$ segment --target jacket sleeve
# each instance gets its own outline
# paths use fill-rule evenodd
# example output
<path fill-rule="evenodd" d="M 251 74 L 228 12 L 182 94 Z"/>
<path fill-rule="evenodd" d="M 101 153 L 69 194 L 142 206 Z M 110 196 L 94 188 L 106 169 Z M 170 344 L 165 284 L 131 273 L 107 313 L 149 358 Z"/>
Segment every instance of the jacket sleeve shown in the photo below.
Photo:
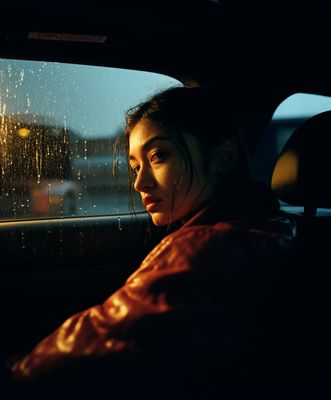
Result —
<path fill-rule="evenodd" d="M 158 285 L 165 277 L 180 273 L 189 269 L 188 264 L 182 256 L 181 262 L 173 262 L 169 269 L 169 260 L 175 259 L 170 248 L 171 238 L 166 238 L 156 247 L 144 261 L 140 267 L 127 281 L 125 285 L 113 294 L 102 304 L 94 306 L 74 315 L 68 319 L 51 334 L 36 345 L 32 351 L 12 366 L 12 375 L 14 380 L 33 380 L 41 378 L 45 375 L 49 374 L 67 364 L 71 359 L 77 362 L 91 358 L 96 359 L 114 354 L 139 352 L 140 343 L 141 321 L 169 313 L 173 307 L 168 302 L 162 285 Z"/>

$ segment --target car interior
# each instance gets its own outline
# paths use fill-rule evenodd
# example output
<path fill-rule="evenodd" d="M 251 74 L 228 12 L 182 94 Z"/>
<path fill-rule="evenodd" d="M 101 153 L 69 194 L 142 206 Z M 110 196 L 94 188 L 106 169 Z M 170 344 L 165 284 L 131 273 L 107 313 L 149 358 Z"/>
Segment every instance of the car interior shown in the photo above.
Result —
<path fill-rule="evenodd" d="M 224 0 L 173 1 L 155 2 L 109 1 L 107 7 L 99 0 L 87 4 L 76 1 L 57 2 L 51 5 L 40 2 L 3 2 L 3 15 L 7 16 L 0 27 L 0 158 L 1 176 L 0 235 L 1 263 L 0 278 L 1 314 L 0 359 L 2 363 L 16 354 L 24 353 L 72 314 L 103 301 L 121 286 L 148 253 L 170 230 L 152 226 L 146 212 L 138 206 L 135 213 L 126 209 L 129 200 L 123 183 L 122 208 L 115 206 L 110 210 L 106 205 L 113 167 L 114 135 L 95 137 L 88 124 L 100 110 L 114 120 L 123 119 L 125 109 L 161 87 L 179 85 L 209 87 L 217 93 L 221 104 L 226 101 L 235 109 L 236 121 L 246 142 L 253 175 L 270 185 L 280 202 L 285 213 L 296 221 L 296 242 L 286 264 L 279 266 L 279 286 L 284 295 L 281 307 L 287 311 L 279 331 L 286 342 L 290 360 L 296 359 L 294 381 L 304 384 L 308 381 L 325 383 L 329 380 L 330 332 L 327 315 L 330 304 L 330 257 L 329 253 L 331 220 L 330 155 L 331 102 L 324 110 L 314 111 L 313 106 L 304 113 L 283 119 L 274 117 L 277 109 L 285 100 L 296 94 L 313 95 L 320 99 L 331 99 L 330 60 L 328 54 L 331 5 L 318 0 L 308 4 L 304 2 Z M 68 174 L 64 175 L 64 167 L 58 166 L 62 193 L 59 197 L 47 188 L 56 187 L 56 182 L 46 180 L 46 194 L 34 188 L 28 202 L 45 199 L 49 203 L 60 204 L 58 211 L 47 214 L 8 212 L 20 201 L 11 192 L 19 189 L 14 184 L 14 156 L 9 155 L 8 137 L 17 133 L 25 147 L 15 153 L 23 159 L 33 156 L 33 168 L 37 168 L 40 156 L 39 147 L 30 147 L 25 139 L 31 132 L 47 150 L 47 143 L 55 143 L 63 129 L 63 121 L 78 127 L 69 140 Z M 33 129 L 16 115 L 39 113 L 32 108 L 40 94 L 33 88 L 37 81 L 42 83 L 44 96 L 40 108 L 49 114 L 46 123 L 33 118 Z M 112 92 L 112 100 L 99 106 L 95 99 L 101 96 L 100 87 L 108 88 L 101 78 L 109 70 L 118 84 L 118 93 Z M 77 205 L 64 212 L 63 198 L 77 193 Z M 67 104 L 59 126 L 54 123 L 59 103 Z M 65 92 L 78 93 L 79 102 L 72 105 L 63 96 Z M 20 172 L 21 181 L 39 180 L 38 173 L 28 177 Z M 70 66 L 87 68 L 80 79 L 79 68 L 68 73 Z M 117 196 L 116 184 L 112 183 L 108 196 Z M 116 116 L 106 109 L 114 106 L 115 114 L 119 103 L 122 107 Z M 103 123 L 93 122 L 100 132 L 108 122 Z M 49 131 L 37 131 L 46 124 L 56 131 Z M 84 155 L 92 161 L 84 171 Z M 90 175 L 90 183 L 83 184 L 81 177 Z M 27 80 L 32 83 L 23 94 L 22 88 Z M 78 83 L 87 87 L 86 92 L 79 92 Z M 80 107 L 82 111 L 73 117 L 69 114 Z M 102 211 L 94 212 L 99 206 L 95 198 L 102 203 Z M 9 115 L 14 124 L 9 126 L 5 119 Z M 5 206 L 8 196 L 12 202 L 9 208 Z M 114 132 L 122 130 L 114 123 Z M 97 179 L 93 167 L 101 173 Z"/>

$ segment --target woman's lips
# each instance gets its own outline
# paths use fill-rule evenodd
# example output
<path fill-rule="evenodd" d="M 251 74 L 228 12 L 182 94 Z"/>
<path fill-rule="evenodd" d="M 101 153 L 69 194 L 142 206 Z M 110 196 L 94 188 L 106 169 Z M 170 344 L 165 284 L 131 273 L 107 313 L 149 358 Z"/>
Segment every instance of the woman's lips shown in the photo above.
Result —
<path fill-rule="evenodd" d="M 146 208 L 146 211 L 151 212 L 156 211 L 157 207 L 158 209 L 158 204 L 162 201 L 159 199 L 157 199 L 147 198 L 143 200 L 143 202 Z"/>
<path fill-rule="evenodd" d="M 146 206 L 146 210 L 149 212 L 153 212 L 157 211 L 158 206 L 159 202 L 158 200 L 158 202 L 154 202 L 149 204 Z"/>

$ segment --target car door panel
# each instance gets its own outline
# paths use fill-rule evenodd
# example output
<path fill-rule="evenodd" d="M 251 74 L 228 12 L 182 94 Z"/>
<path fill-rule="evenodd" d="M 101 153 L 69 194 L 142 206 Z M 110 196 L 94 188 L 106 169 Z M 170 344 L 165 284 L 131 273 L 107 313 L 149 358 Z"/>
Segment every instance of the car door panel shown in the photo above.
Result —
<path fill-rule="evenodd" d="M 148 215 L 142 212 L 135 217 L 128 215 L 119 216 L 58 219 L 51 220 L 8 222 L 0 223 L 0 245 L 2 261 L 0 288 L 2 309 L 1 357 L 5 358 L 13 352 L 22 351 L 50 332 L 67 317 L 90 306 L 103 302 L 106 298 L 124 283 L 126 279 L 137 267 L 154 242 L 147 239 Z M 160 239 L 160 233 L 154 237 Z"/>

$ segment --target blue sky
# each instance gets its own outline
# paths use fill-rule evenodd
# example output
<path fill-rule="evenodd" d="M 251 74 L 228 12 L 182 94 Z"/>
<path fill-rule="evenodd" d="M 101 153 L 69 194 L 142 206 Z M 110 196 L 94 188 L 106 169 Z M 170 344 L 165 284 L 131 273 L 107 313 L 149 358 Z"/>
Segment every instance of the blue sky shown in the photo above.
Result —
<path fill-rule="evenodd" d="M 326 111 L 331 109 L 331 98 L 324 96 L 309 94 L 299 93 L 289 97 L 281 103 L 274 113 L 273 118 L 300 117 L 305 117 L 314 115 L 321 112 Z"/>
<path fill-rule="evenodd" d="M 0 60 L 0 114 L 30 114 L 38 116 L 42 115 L 51 124 L 65 125 L 81 136 L 85 138 L 110 136 L 116 133 L 123 124 L 125 111 L 155 92 L 180 83 L 173 78 L 158 74 L 147 72 L 111 68 L 84 66 L 46 62 L 6 60 Z M 331 109 L 331 97 L 302 94 L 297 94 L 290 97 L 281 104 L 275 112 L 274 118 L 293 117 L 307 117 L 326 110 Z"/>
<path fill-rule="evenodd" d="M 82 66 L 70 64 L 48 63 L 28 61 L 0 60 L 0 113 L 9 114 L 34 114 L 43 116 L 49 123 L 64 124 L 85 138 L 109 136 L 116 132 L 123 124 L 125 111 L 156 92 L 165 88 L 180 84 L 177 80 L 166 76 L 154 73 L 120 69 L 100 67 Z"/>

